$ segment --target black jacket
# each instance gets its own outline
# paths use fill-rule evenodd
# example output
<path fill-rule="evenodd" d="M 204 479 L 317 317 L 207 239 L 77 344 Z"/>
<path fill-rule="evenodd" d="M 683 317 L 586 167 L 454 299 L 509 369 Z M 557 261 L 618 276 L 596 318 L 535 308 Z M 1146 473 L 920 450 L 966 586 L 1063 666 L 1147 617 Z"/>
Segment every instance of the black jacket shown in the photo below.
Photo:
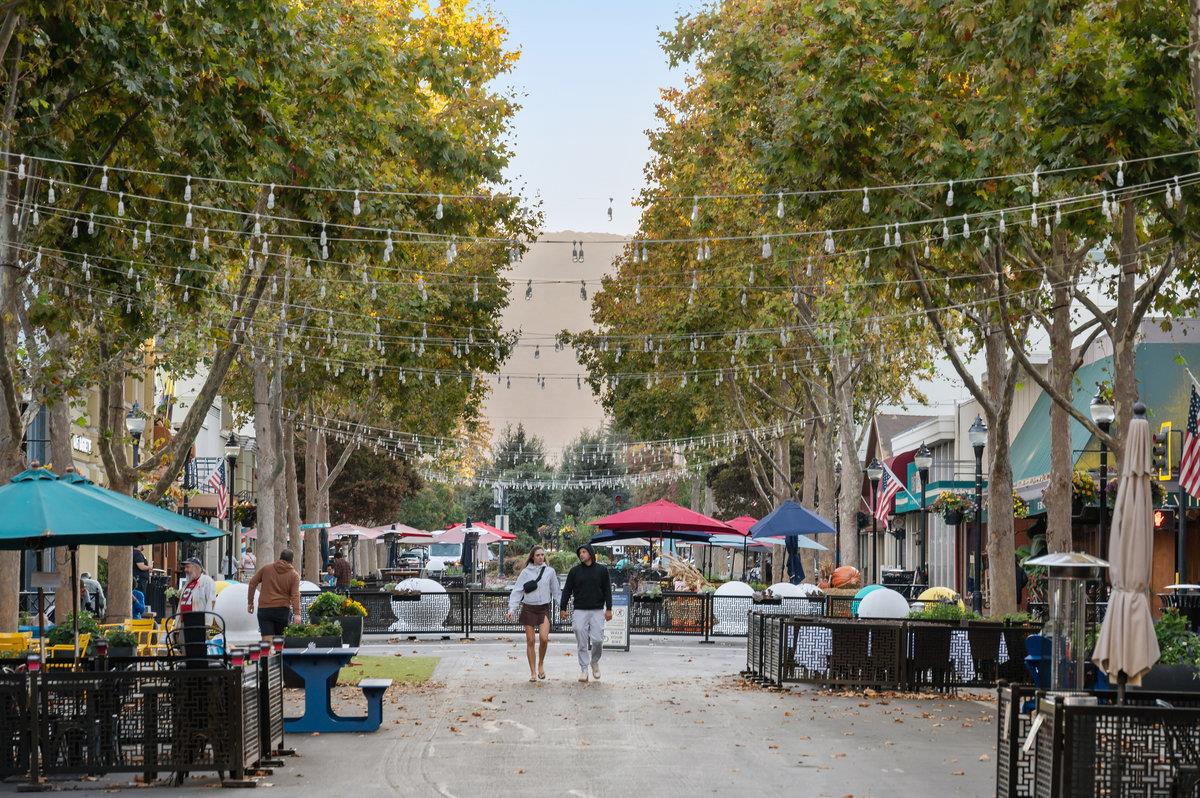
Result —
<path fill-rule="evenodd" d="M 567 607 L 573 596 L 575 609 L 588 610 L 604 609 L 612 610 L 612 594 L 610 577 L 607 567 L 597 564 L 593 555 L 592 564 L 587 566 L 580 563 L 574 566 L 568 574 L 562 593 L 560 607 Z"/>

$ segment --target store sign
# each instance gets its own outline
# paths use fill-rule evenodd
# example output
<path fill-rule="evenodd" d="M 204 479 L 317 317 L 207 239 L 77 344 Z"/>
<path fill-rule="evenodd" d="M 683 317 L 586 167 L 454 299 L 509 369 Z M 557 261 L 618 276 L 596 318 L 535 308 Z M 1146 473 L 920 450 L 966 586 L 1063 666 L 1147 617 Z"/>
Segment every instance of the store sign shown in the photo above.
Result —
<path fill-rule="evenodd" d="M 93 441 L 89 438 L 79 435 L 71 435 L 72 449 L 87 454 L 93 453 Z"/>

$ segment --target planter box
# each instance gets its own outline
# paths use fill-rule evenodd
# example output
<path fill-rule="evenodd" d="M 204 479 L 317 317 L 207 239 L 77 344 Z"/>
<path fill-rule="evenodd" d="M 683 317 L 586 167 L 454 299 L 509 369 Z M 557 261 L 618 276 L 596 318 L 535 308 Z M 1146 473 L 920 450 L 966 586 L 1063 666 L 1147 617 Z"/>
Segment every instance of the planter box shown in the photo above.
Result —
<path fill-rule="evenodd" d="M 1144 690 L 1158 692 L 1172 692 L 1193 693 L 1200 692 L 1200 673 L 1187 664 L 1162 665 L 1157 664 L 1143 677 L 1141 687 L 1129 686 L 1129 690 Z"/>
<path fill-rule="evenodd" d="M 107 656 L 111 658 L 132 658 L 135 654 L 135 647 L 131 646 L 113 646 L 109 646 Z"/>
<path fill-rule="evenodd" d="M 782 597 L 779 598 L 770 598 L 758 599 L 751 601 L 755 605 L 759 605 L 782 606 Z"/>
<path fill-rule="evenodd" d="M 421 593 L 393 592 L 391 595 L 391 601 L 419 601 L 422 595 Z"/>
<path fill-rule="evenodd" d="M 657 603 L 661 604 L 663 601 L 663 596 L 654 596 L 646 594 L 639 595 L 635 595 L 634 600 L 641 603 Z"/>
<path fill-rule="evenodd" d="M 310 644 L 317 648 L 336 648 L 342 646 L 342 640 L 341 636 L 321 636 L 317 637 L 284 637 L 284 648 L 308 648 Z"/>
<path fill-rule="evenodd" d="M 351 616 L 340 616 L 335 618 L 341 627 L 342 631 L 341 637 L 343 642 L 355 647 L 359 646 L 362 638 L 364 622 L 364 616 L 353 615 Z"/>

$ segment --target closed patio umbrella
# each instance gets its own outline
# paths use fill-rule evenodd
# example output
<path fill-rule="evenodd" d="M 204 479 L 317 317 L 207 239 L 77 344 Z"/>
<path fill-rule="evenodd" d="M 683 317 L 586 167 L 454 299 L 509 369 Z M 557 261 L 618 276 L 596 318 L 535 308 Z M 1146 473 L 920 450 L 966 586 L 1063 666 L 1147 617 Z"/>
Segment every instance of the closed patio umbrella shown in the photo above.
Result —
<path fill-rule="evenodd" d="M 0 488 L 0 549 L 17 550 L 68 546 L 71 560 L 73 605 L 78 606 L 77 546 L 81 544 L 127 546 L 189 540 L 200 542 L 221 538 L 221 530 L 126 495 L 102 488 L 74 472 L 59 476 L 45 469 L 33 468 L 15 475 L 8 484 Z M 75 613 L 76 657 L 78 653 L 78 617 Z"/>
<path fill-rule="evenodd" d="M 827 520 L 803 507 L 793 500 L 789 499 L 783 502 L 770 513 L 750 528 L 750 535 L 754 538 L 784 537 L 787 554 L 786 563 L 790 581 L 798 585 L 804 576 L 798 553 L 798 543 L 795 538 L 799 535 L 829 534 L 835 532 L 834 527 Z"/>
<path fill-rule="evenodd" d="M 1119 700 L 1124 701 L 1125 684 L 1140 685 L 1142 678 L 1158 660 L 1160 655 L 1149 602 L 1149 585 L 1152 561 L 1153 502 L 1151 492 L 1151 456 L 1150 433 L 1145 406 L 1139 403 L 1134 406 L 1134 418 L 1129 427 L 1115 505 L 1109 548 L 1111 592 L 1108 607 L 1093 654 L 1093 662 L 1111 677 L 1117 676 Z"/>

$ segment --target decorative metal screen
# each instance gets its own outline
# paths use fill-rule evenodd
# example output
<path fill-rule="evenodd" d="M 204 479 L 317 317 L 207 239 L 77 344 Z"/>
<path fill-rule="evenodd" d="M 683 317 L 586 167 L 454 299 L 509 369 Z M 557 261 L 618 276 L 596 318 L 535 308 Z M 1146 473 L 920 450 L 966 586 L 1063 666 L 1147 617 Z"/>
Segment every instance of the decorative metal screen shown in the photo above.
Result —
<path fill-rule="evenodd" d="M 631 602 L 630 632 L 634 634 L 682 635 L 704 635 L 711 622 L 706 606 L 710 596 L 705 594 L 665 591 L 657 598 L 634 596 Z"/>
<path fill-rule="evenodd" d="M 1173 798 L 1196 795 L 1200 765 L 1200 708 L 1147 705 L 1120 705 L 1068 706 L 1060 702 L 1040 701 L 1039 710 L 1049 716 L 1038 732 L 1037 798 L 1064 796 L 1136 796 L 1140 798 Z M 1135 700 L 1147 701 L 1149 696 L 1135 696 Z"/>
<path fill-rule="evenodd" d="M 45 672 L 39 678 L 39 730 L 44 773 L 93 774 L 122 771 L 149 773 L 206 770 L 235 771 L 246 761 L 242 745 L 242 671 L 222 669 L 132 670 L 93 673 Z M 257 700 L 253 708 L 257 719 Z M 257 740 L 257 725 L 252 736 Z"/>
<path fill-rule="evenodd" d="M 1021 751 L 1032 721 L 1033 697 L 1036 691 L 1032 686 L 1005 686 L 998 689 L 997 741 L 997 780 L 996 795 L 1000 798 L 1031 798 L 1034 794 L 1034 779 L 1036 747 L 1027 754 Z M 1030 711 L 1023 711 L 1028 703 Z"/>
<path fill-rule="evenodd" d="M 903 645 L 905 626 L 902 622 L 869 621 L 833 618 L 789 618 L 782 623 L 784 654 L 781 681 L 882 688 L 897 687 L 903 683 Z"/>
<path fill-rule="evenodd" d="M 11 672 L 7 670 L 0 677 L 0 778 L 28 772 L 29 738 L 30 725 L 28 699 L 28 681 L 25 675 Z"/>

